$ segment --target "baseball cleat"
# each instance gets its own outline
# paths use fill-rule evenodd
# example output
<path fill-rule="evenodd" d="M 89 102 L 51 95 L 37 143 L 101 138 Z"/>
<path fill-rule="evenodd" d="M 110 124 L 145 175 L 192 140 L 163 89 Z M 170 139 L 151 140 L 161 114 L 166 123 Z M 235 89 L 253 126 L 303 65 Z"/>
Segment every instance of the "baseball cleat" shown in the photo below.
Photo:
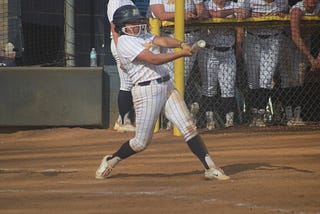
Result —
<path fill-rule="evenodd" d="M 226 119 L 225 128 L 232 127 L 234 126 L 233 117 L 234 119 L 234 113 L 232 112 L 230 112 L 226 114 Z"/>
<path fill-rule="evenodd" d="M 212 130 L 216 127 L 215 126 L 213 115 L 213 112 L 211 111 L 207 111 L 206 114 L 207 122 L 206 127 L 208 130 Z"/>
<path fill-rule="evenodd" d="M 208 179 L 212 179 L 214 178 L 218 180 L 226 180 L 230 179 L 230 177 L 226 175 L 222 169 L 218 167 L 214 168 L 206 169 L 205 172 L 205 178 Z"/>
<path fill-rule="evenodd" d="M 109 165 L 107 159 L 112 156 L 110 155 L 106 155 L 108 156 L 105 156 L 102 160 L 100 165 L 96 172 L 96 176 L 95 174 L 96 179 L 104 179 L 108 178 L 108 177 L 110 174 L 113 168 Z"/>

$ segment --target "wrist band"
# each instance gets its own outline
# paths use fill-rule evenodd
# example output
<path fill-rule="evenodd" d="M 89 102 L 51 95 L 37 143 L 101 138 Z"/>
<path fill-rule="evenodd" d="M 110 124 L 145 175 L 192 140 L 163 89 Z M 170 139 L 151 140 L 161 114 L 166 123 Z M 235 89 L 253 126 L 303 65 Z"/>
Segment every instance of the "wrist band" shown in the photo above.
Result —
<path fill-rule="evenodd" d="M 183 45 L 187 43 L 183 42 L 180 42 L 180 48 L 183 48 Z"/>

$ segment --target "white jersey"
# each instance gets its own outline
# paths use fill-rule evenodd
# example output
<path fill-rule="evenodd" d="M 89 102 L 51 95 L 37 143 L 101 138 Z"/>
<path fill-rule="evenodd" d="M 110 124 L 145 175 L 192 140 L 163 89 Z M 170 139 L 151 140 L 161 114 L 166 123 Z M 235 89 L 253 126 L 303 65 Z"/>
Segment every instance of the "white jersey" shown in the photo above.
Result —
<path fill-rule="evenodd" d="M 216 47 L 230 47 L 234 45 L 235 43 L 235 30 L 232 26 L 232 28 L 219 28 L 213 27 L 215 28 L 209 28 L 208 31 L 208 35 L 206 39 L 207 43 Z M 240 8 L 242 6 L 232 1 L 227 1 L 224 7 L 221 8 L 216 5 L 213 1 L 209 1 L 206 5 L 207 9 L 209 10 L 218 11 L 236 8 Z"/>
<path fill-rule="evenodd" d="M 244 7 L 250 9 L 252 13 L 259 13 L 270 14 L 280 12 L 287 12 L 289 8 L 288 0 L 273 0 L 275 1 L 269 3 L 264 0 L 245 0 L 244 3 Z M 282 30 L 282 28 L 251 28 L 246 31 L 253 33 L 253 34 L 266 35 L 275 35 L 279 34 Z"/>
<path fill-rule="evenodd" d="M 320 2 L 318 2 L 313 12 L 312 13 L 308 13 L 306 10 L 306 9 L 303 4 L 303 1 L 297 3 L 292 7 L 291 12 L 292 10 L 292 9 L 297 8 L 299 8 L 303 13 L 303 15 L 309 16 L 320 15 Z"/>
<path fill-rule="evenodd" d="M 134 3 L 130 0 L 109 0 L 107 7 L 107 15 L 110 23 L 113 22 L 113 16 L 115 11 L 119 8 L 126 5 L 134 5 Z M 110 31 L 110 37 L 112 40 L 112 35 Z"/>
<path fill-rule="evenodd" d="M 164 7 L 165 12 L 175 12 L 175 0 L 150 0 L 150 5 L 162 4 Z M 185 0 L 185 11 L 187 12 L 191 12 L 196 10 L 195 5 L 203 2 L 203 0 Z M 153 15 L 152 13 L 153 17 L 155 17 L 154 14 Z"/>
<path fill-rule="evenodd" d="M 145 34 L 137 37 L 125 35 L 120 36 L 118 42 L 117 48 L 121 62 L 133 83 L 134 84 L 150 80 L 154 80 L 160 77 L 165 76 L 169 74 L 169 69 L 165 64 L 161 65 L 153 65 L 140 62 L 136 58 L 144 49 L 148 49 L 155 54 L 159 54 L 159 47 L 152 45 L 152 40 L 154 39 L 155 35 L 148 33 Z"/>
<path fill-rule="evenodd" d="M 246 7 L 250 8 L 253 13 L 269 13 L 282 12 L 286 12 L 288 9 L 288 0 L 274 0 L 274 1 L 269 3 L 264 0 L 245 0 L 244 3 Z"/>

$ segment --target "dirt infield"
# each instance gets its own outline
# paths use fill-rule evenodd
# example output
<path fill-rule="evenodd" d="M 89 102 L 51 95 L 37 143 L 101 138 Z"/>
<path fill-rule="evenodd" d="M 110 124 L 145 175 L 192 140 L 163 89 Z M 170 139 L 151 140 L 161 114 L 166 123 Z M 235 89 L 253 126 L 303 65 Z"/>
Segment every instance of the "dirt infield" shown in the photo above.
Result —
<path fill-rule="evenodd" d="M 261 132 L 255 134 L 231 133 L 201 133 L 214 159 L 232 179 L 227 181 L 205 181 L 201 164 L 189 150 L 181 137 L 174 137 L 168 130 L 155 134 L 153 143 L 143 152 L 120 163 L 113 172 L 112 177 L 106 180 L 97 180 L 93 177 L 103 155 L 112 153 L 126 140 L 131 137 L 131 133 L 118 133 L 110 130 L 75 128 L 53 128 L 55 129 L 29 130 L 7 133 L 0 133 L 0 213 L 78 213 L 140 213 L 158 214 L 163 213 L 202 213 L 320 213 L 320 131 L 304 132 L 267 133 Z"/>

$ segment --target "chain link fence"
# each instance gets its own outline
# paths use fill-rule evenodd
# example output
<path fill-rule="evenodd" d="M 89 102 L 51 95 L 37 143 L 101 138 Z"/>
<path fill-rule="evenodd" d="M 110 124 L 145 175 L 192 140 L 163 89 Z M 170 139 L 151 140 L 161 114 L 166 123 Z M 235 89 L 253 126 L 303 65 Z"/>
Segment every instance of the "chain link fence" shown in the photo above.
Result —
<path fill-rule="evenodd" d="M 219 130 L 261 127 L 266 128 L 275 127 L 279 129 L 294 128 L 319 128 L 320 116 L 320 70 L 311 71 L 309 62 L 306 57 L 292 40 L 291 35 L 289 16 L 282 19 L 249 19 L 241 22 L 228 19 L 214 19 L 195 23 L 187 24 L 185 38 L 188 42 L 188 34 L 193 33 L 193 42 L 198 39 L 204 39 L 207 43 L 206 47 L 197 53 L 196 62 L 184 66 L 188 68 L 192 66 L 191 74 L 185 75 L 185 100 L 197 124 L 198 129 L 207 130 Z M 320 30 L 319 17 L 313 17 L 316 19 L 303 20 L 301 30 L 301 35 L 310 49 L 314 58 L 319 54 L 320 46 Z M 163 21 L 161 29 L 162 33 L 173 30 L 173 23 Z M 164 117 L 161 117 L 161 128 L 171 128 Z M 220 46 L 218 41 L 224 41 L 220 43 L 230 45 Z"/>

